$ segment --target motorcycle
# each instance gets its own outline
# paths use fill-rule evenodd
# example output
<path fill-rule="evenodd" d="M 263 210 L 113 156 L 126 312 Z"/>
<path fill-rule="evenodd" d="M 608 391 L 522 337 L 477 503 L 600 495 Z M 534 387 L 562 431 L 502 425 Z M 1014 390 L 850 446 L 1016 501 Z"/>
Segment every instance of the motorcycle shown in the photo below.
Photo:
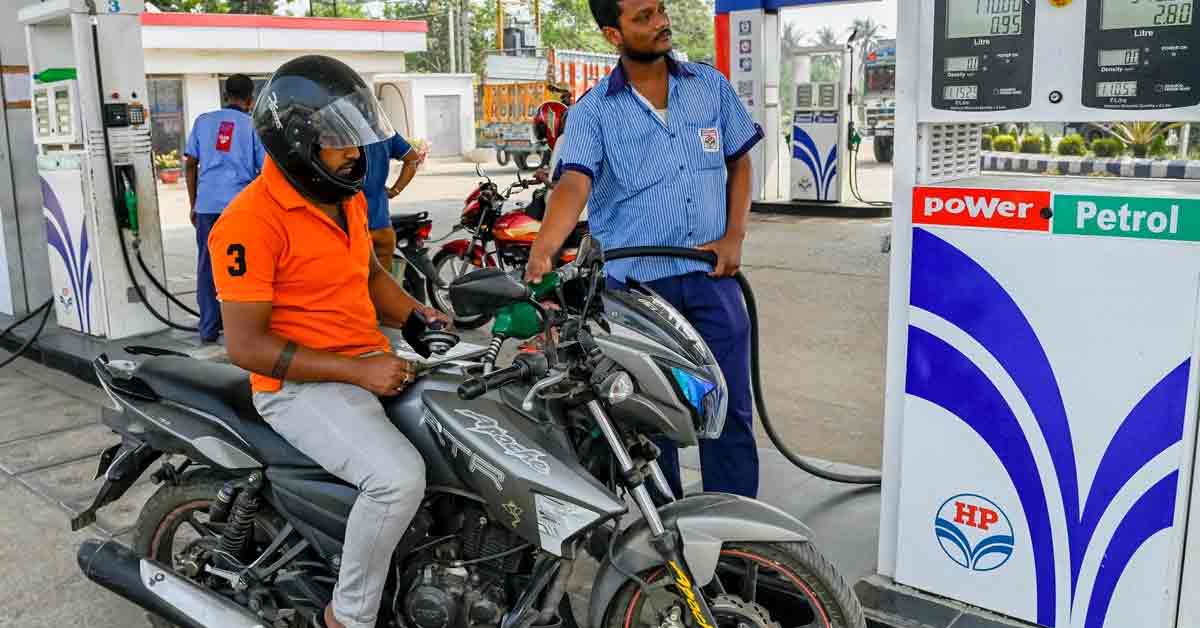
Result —
<path fill-rule="evenodd" d="M 420 303 L 428 303 L 426 289 L 429 277 L 436 277 L 436 272 L 428 256 L 426 245 L 432 231 L 432 222 L 426 211 L 410 214 L 391 215 L 390 219 L 396 238 L 392 274 L 401 280 L 403 288 Z"/>
<path fill-rule="evenodd" d="M 529 251 L 538 234 L 545 211 L 546 187 L 535 190 L 532 201 L 527 205 L 504 212 L 505 203 L 515 193 L 540 185 L 539 181 L 523 178 L 519 172 L 517 180 L 501 193 L 499 186 L 477 168 L 476 173 L 484 179 L 466 199 L 458 224 L 453 228 L 452 233 L 465 230 L 471 236 L 446 242 L 434 256 L 432 262 L 434 273 L 426 285 L 430 305 L 451 316 L 457 329 L 473 329 L 485 325 L 491 317 L 482 315 L 467 315 L 455 311 L 448 292 L 449 285 L 458 278 L 479 268 L 494 267 L 510 271 L 524 269 L 528 261 Z M 573 259 L 582 236 L 587 233 L 587 221 L 579 223 L 564 245 L 558 263 L 565 263 Z"/>
<path fill-rule="evenodd" d="M 865 628 L 862 608 L 847 584 L 813 546 L 809 529 L 794 517 L 757 500 L 708 492 L 675 499 L 658 465 L 654 436 L 686 446 L 721 433 L 726 407 L 726 388 L 713 355 L 690 324 L 655 293 L 635 286 L 624 292 L 604 289 L 601 255 L 589 238 L 582 242 L 579 257 L 530 286 L 495 267 L 461 277 L 450 288 L 451 299 L 466 314 L 495 316 L 492 344 L 473 362 L 441 359 L 421 364 L 422 375 L 400 395 L 382 400 L 388 416 L 424 456 L 428 486 L 426 498 L 394 553 L 377 625 L 390 628 L 545 628 L 577 625 L 565 591 L 585 553 L 599 560 L 583 625 L 598 628 Z M 155 627 L 298 628 L 327 605 L 337 576 L 345 524 L 357 492 L 296 451 L 255 414 L 245 373 L 235 367 L 134 347 L 134 361 L 97 357 L 95 372 L 112 401 L 102 420 L 122 436 L 122 443 L 100 456 L 100 472 L 106 479 L 93 504 L 72 522 L 75 528 L 94 522 L 96 509 L 117 499 L 162 455 L 180 456 L 182 463 L 165 462 L 153 478 L 162 484 L 140 513 L 131 550 L 112 540 L 87 540 L 79 550 L 78 562 L 88 578 L 148 610 Z M 527 338 L 551 328 L 556 331 L 543 352 L 520 354 L 507 368 L 491 369 L 505 340 Z M 562 298 L 558 309 L 542 307 L 572 286 L 580 298 Z M 622 527 L 630 498 L 642 518 Z"/>

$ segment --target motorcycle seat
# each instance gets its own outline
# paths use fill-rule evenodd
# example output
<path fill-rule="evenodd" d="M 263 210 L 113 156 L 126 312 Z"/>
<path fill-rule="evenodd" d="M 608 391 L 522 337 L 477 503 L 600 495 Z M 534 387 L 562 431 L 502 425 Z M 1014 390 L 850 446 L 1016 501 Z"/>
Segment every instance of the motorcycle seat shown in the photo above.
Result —
<path fill-rule="evenodd" d="M 420 222 L 428 219 L 428 212 L 418 212 L 409 214 L 397 214 L 389 216 L 393 229 L 413 226 Z"/>
<path fill-rule="evenodd" d="M 269 466 L 319 466 L 293 447 L 263 420 L 253 405 L 248 373 L 236 366 L 177 356 L 158 356 L 144 359 L 134 374 L 162 399 L 172 401 L 180 405 L 198 410 L 220 421 L 249 444 L 260 461 Z"/>

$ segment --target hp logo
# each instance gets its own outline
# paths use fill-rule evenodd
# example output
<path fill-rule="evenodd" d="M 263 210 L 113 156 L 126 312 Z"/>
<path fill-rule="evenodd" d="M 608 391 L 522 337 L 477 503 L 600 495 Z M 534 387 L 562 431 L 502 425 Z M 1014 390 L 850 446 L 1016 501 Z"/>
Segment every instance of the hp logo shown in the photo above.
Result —
<path fill-rule="evenodd" d="M 949 558 L 961 567 L 978 572 L 992 571 L 1004 565 L 1011 557 L 1015 544 L 1013 527 L 1009 519 L 998 504 L 982 496 L 973 494 L 961 494 L 950 498 L 940 508 L 935 519 L 935 533 L 940 546 Z"/>

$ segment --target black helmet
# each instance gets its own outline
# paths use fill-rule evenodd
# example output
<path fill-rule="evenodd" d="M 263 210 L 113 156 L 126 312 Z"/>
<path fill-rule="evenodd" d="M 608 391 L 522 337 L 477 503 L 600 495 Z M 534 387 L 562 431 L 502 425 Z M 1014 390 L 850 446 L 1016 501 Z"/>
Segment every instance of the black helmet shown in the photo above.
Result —
<path fill-rule="evenodd" d="M 328 170 L 319 159 L 319 148 L 360 147 L 390 138 L 395 131 L 365 81 L 345 63 L 326 56 L 308 55 L 288 61 L 274 73 L 258 98 L 253 113 L 254 124 L 266 151 L 294 187 L 305 197 L 324 203 L 337 203 L 361 191 L 367 167 L 365 155 L 359 159 L 352 172 L 344 177 Z"/>

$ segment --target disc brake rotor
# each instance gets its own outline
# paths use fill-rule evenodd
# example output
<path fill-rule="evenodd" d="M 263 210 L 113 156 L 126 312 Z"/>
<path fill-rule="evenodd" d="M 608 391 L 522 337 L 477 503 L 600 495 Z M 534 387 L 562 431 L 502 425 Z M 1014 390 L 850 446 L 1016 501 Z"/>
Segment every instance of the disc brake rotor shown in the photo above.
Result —
<path fill-rule="evenodd" d="M 780 624 L 772 619 L 768 610 L 758 603 L 745 601 L 741 597 L 726 594 L 722 594 L 714 597 L 709 603 L 710 608 L 718 623 L 718 628 L 781 628 Z"/>

